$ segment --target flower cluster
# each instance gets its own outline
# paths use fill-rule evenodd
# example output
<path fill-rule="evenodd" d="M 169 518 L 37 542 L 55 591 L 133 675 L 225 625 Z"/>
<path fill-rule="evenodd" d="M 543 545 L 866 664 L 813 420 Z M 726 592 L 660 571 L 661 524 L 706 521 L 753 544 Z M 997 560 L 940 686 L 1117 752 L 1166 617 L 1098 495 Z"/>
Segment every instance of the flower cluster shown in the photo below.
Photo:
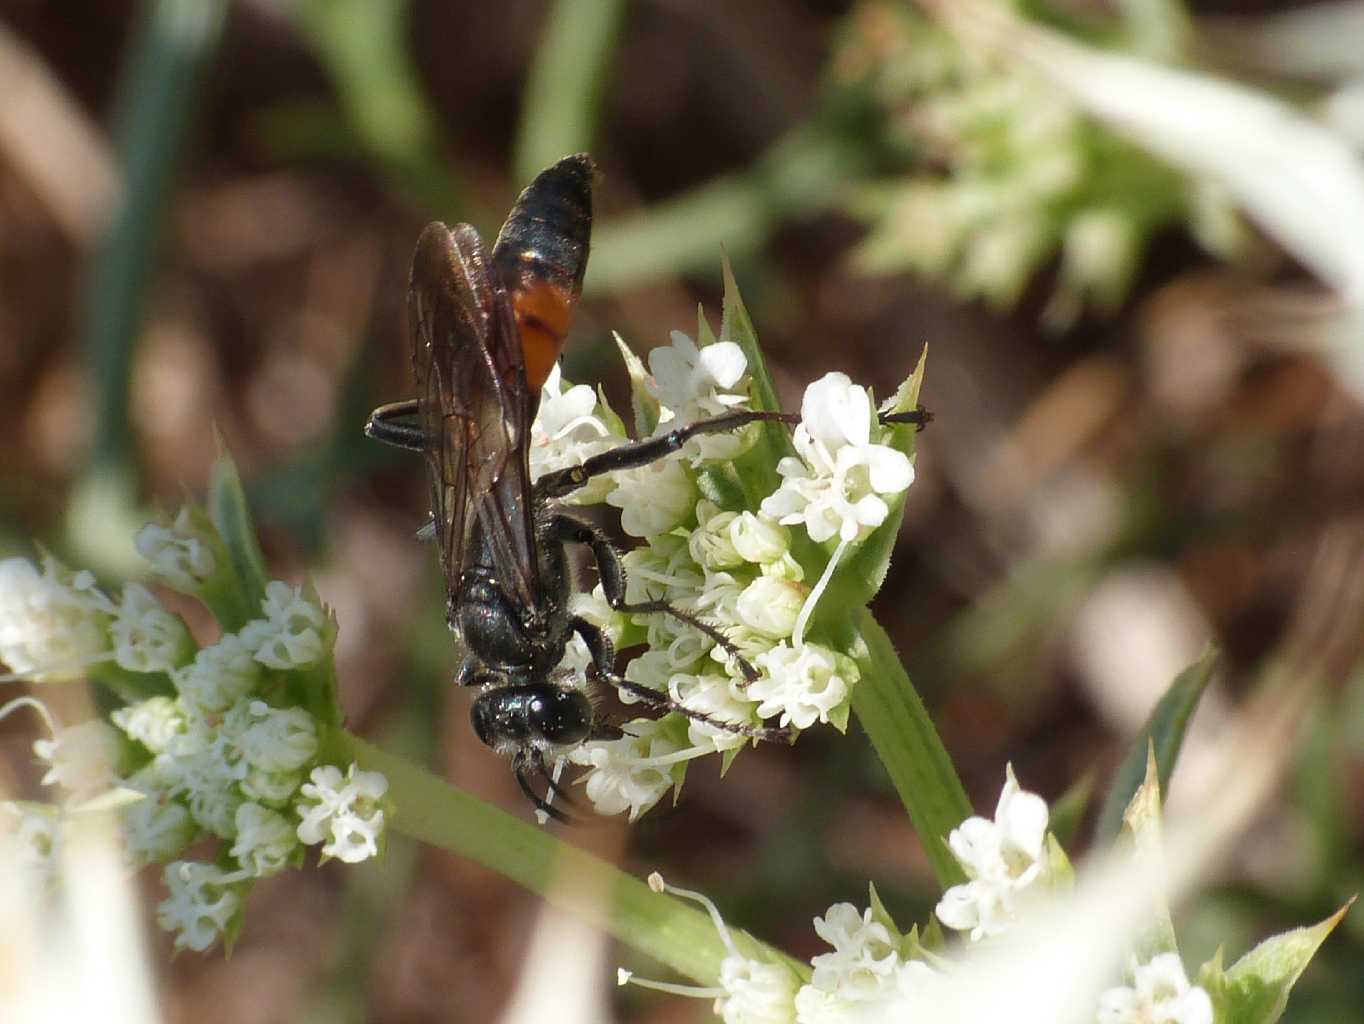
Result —
<path fill-rule="evenodd" d="M 793 963 L 753 957 L 742 950 L 712 902 L 702 894 L 669 886 L 656 874 L 649 878 L 650 888 L 702 904 L 709 913 L 725 950 L 716 987 L 704 988 L 654 982 L 621 970 L 617 981 L 684 995 L 714 999 L 714 1012 L 728 1024 L 842 1024 L 849 1021 L 938 1020 L 953 1003 L 954 970 L 965 962 L 947 948 L 935 923 L 902 934 L 872 888 L 866 909 L 840 902 L 812 922 L 816 934 L 831 950 L 812 957 L 807 971 Z M 1047 806 L 1039 796 L 1021 790 L 1010 768 L 994 821 L 971 817 L 952 835 L 952 848 L 976 882 L 987 879 L 995 886 L 988 900 L 982 888 L 952 895 L 968 886 L 956 886 L 936 910 L 939 922 L 972 933 L 967 956 L 978 940 L 1000 934 L 1013 919 L 1003 912 L 1017 910 L 1011 896 L 1069 869 L 1058 846 L 1047 864 Z M 1096 1024 L 1214 1024 L 1214 1002 L 1205 988 L 1190 983 L 1177 952 L 1161 952 L 1145 962 L 1132 958 L 1129 984 L 1109 988 L 1099 997 Z"/>
<path fill-rule="evenodd" d="M 570 497 L 580 503 L 604 502 L 621 510 L 622 529 L 643 542 L 624 556 L 627 603 L 664 601 L 721 632 L 731 650 L 677 617 L 657 613 L 628 617 L 612 611 L 601 588 L 576 600 L 575 611 L 602 626 L 618 647 L 648 644 L 625 668 L 625 679 L 658 692 L 705 718 L 640 719 L 626 724 L 621 740 L 589 742 L 568 755 L 588 770 L 581 781 L 599 814 L 628 813 L 632 820 L 681 783 L 690 760 L 719 752 L 729 761 L 749 740 L 742 730 L 766 724 L 800 730 L 822 722 L 844 729 L 859 665 L 830 645 L 805 637 L 817 604 L 849 551 L 890 518 L 892 505 L 913 481 L 913 466 L 890 428 L 883 426 L 868 391 L 833 372 L 807 388 L 795 433 L 782 456 L 756 450 L 761 425 L 696 436 L 672 457 L 600 478 Z M 704 419 L 749 408 L 750 369 L 743 348 L 729 340 L 699 344 L 674 331 L 671 345 L 651 351 L 647 369 L 625 350 L 636 381 L 634 401 L 639 436 L 655 436 Z M 556 368 L 546 386 L 532 432 L 531 469 L 536 477 L 629 441 L 621 420 L 592 389 L 563 381 Z M 734 650 L 759 673 L 750 682 Z M 587 652 L 579 648 L 570 658 L 585 666 Z M 769 489 L 754 494 L 753 482 L 767 479 Z"/>
<path fill-rule="evenodd" d="M 29 863 L 50 876 L 66 819 L 103 794 L 118 792 L 129 855 L 138 864 L 162 863 L 169 896 L 157 909 L 160 925 L 175 933 L 175 947 L 203 950 L 233 932 L 253 881 L 302 862 L 305 846 L 320 846 L 321 856 L 353 863 L 378 854 L 384 830 L 384 776 L 328 763 L 322 753 L 328 731 L 339 723 L 332 674 L 335 621 L 309 589 L 270 580 L 249 619 L 231 610 L 253 606 L 244 583 L 229 571 L 222 540 L 202 512 L 187 509 L 169 526 L 150 524 L 135 541 L 162 581 L 200 598 L 216 612 L 225 631 L 216 642 L 197 648 L 185 624 L 140 583 L 128 583 L 116 602 L 98 589 L 89 573 L 70 572 L 48 555 L 41 570 L 21 558 L 0 562 L 0 655 L 19 677 L 41 682 L 89 675 L 126 698 L 109 718 L 60 729 L 42 709 L 53 736 L 34 743 L 35 753 L 48 768 L 42 783 L 60 785 L 65 797 L 58 805 L 10 804 Z M 213 836 L 220 850 L 211 862 L 181 859 L 190 846 Z"/>
<path fill-rule="evenodd" d="M 1024 68 L 964 44 L 937 20 L 909 6 L 871 0 L 857 9 L 834 65 L 841 78 L 854 87 L 870 91 L 886 114 L 888 135 L 903 148 L 913 169 L 904 176 L 866 187 L 855 201 L 855 211 L 872 226 L 858 254 L 863 267 L 876 273 L 912 270 L 950 282 L 961 294 L 1004 306 L 1016 302 L 1033 273 L 1060 252 L 1060 270 L 1045 318 L 1051 327 L 1065 328 L 1086 305 L 1111 314 L 1125 298 L 1146 241 L 1160 230 L 1184 221 L 1210 251 L 1229 256 L 1242 239 L 1229 197 L 1207 181 L 1189 181 L 1084 116 L 1074 105 Z M 1118 23 L 1107 38 L 1136 47 L 1139 40 L 1180 38 L 1177 24 L 1163 33 L 1132 31 Z M 1146 53 L 1161 62 L 1179 60 L 1178 53 Z"/>

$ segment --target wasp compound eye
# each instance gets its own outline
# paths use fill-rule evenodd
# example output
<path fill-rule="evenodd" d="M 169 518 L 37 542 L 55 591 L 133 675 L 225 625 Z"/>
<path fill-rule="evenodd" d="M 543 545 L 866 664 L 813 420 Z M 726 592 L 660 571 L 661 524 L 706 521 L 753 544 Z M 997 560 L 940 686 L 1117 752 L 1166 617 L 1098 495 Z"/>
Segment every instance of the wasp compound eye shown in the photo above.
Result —
<path fill-rule="evenodd" d="M 531 701 L 529 709 L 529 720 L 531 728 L 546 740 L 557 745 L 577 744 L 588 738 L 592 725 L 592 708 L 585 695 L 575 690 L 556 690 L 547 692 Z"/>

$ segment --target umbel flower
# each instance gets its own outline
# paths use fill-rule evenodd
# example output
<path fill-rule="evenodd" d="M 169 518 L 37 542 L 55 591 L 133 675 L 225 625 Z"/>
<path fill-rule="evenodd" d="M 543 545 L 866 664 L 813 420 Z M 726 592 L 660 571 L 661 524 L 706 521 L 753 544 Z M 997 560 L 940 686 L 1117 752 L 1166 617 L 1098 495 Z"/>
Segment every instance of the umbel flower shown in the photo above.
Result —
<path fill-rule="evenodd" d="M 120 806 L 128 853 L 135 864 L 161 863 L 169 897 L 158 906 L 157 921 L 175 936 L 175 948 L 201 951 L 236 934 L 247 895 L 256 879 L 302 864 L 305 846 L 319 846 L 322 858 L 354 863 L 379 854 L 383 844 L 387 782 L 380 774 L 329 761 L 322 751 L 339 722 L 332 659 L 337 624 L 310 587 L 239 577 L 222 537 L 206 514 L 190 506 L 170 522 L 146 526 L 135 541 L 161 581 L 200 599 L 216 614 L 223 631 L 217 641 L 198 648 L 183 623 L 141 583 L 128 583 L 117 601 L 103 594 L 89 573 L 72 572 L 47 555 L 42 570 L 21 558 L 0 562 L 0 654 L 18 677 L 39 682 L 88 677 L 125 698 L 109 717 L 62 728 L 33 697 L 10 702 L 39 708 L 51 735 L 34 743 L 35 753 L 48 768 L 42 781 L 62 793 L 54 804 L 8 804 L 5 809 L 17 820 L 28 864 L 49 879 L 68 819 L 95 806 Z M 184 859 L 187 849 L 215 836 L 219 849 L 213 861 Z"/>
<path fill-rule="evenodd" d="M 690 761 L 719 752 L 726 768 L 749 739 L 724 725 L 753 726 L 766 722 L 798 731 L 822 722 L 845 728 L 853 689 L 862 671 L 817 628 L 820 601 L 853 551 L 879 529 L 894 526 L 893 513 L 913 479 L 909 427 L 883 427 L 878 413 L 913 408 L 909 385 L 878 411 L 866 389 L 833 372 L 806 389 L 796 430 L 762 425 L 692 439 L 680 452 L 642 468 L 615 472 L 598 488 L 577 493 L 578 503 L 604 502 L 620 509 L 623 531 L 642 542 L 624 555 L 629 603 L 664 600 L 715 627 L 759 674 L 750 682 L 736 658 L 696 628 L 664 615 L 626 617 L 610 611 L 600 587 L 574 607 L 601 626 L 619 648 L 648 644 L 626 666 L 625 677 L 705 716 L 705 722 L 678 715 L 626 722 L 622 739 L 590 742 L 570 752 L 569 760 L 588 769 L 580 780 L 595 811 L 637 817 L 681 784 Z M 647 368 L 620 342 L 633 382 L 636 435 L 655 436 L 700 419 L 753 407 L 754 368 L 740 343 L 714 339 L 702 319 L 699 341 L 675 330 L 668 345 L 651 351 Z M 623 423 L 603 399 L 584 386 L 569 384 L 555 371 L 532 429 L 532 475 L 537 476 L 628 440 Z"/>

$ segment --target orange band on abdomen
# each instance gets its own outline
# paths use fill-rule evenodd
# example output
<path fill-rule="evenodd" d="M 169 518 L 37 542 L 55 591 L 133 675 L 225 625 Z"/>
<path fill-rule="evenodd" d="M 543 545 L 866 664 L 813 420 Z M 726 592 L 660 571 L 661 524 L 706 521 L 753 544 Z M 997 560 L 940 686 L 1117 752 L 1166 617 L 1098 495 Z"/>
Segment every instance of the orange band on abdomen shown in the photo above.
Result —
<path fill-rule="evenodd" d="M 572 318 L 574 300 L 569 292 L 543 279 L 523 280 L 513 295 L 513 306 L 520 333 L 528 386 L 537 392 L 543 385 L 558 358 L 567 335 Z"/>

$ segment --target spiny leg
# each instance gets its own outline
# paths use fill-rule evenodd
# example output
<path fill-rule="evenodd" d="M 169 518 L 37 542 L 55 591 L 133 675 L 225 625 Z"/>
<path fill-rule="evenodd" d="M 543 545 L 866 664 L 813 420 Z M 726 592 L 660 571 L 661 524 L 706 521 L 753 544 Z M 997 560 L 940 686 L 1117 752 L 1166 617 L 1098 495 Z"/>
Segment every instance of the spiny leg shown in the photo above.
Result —
<path fill-rule="evenodd" d="M 661 600 L 635 603 L 626 602 L 626 572 L 619 552 L 606 534 L 593 526 L 566 514 L 556 513 L 551 520 L 550 535 L 553 539 L 590 545 L 596 563 L 605 597 L 613 610 L 627 614 L 666 614 L 686 624 L 707 636 L 738 664 L 746 680 L 752 684 L 761 675 L 720 629 L 706 622 L 694 614 Z"/>
<path fill-rule="evenodd" d="M 659 460 L 679 450 L 694 437 L 732 431 L 756 422 L 775 422 L 791 425 L 799 424 L 802 420 L 798 414 L 753 410 L 739 410 L 694 422 L 653 438 L 627 443 L 586 459 L 582 464 L 543 475 L 536 483 L 537 494 L 549 499 L 560 498 L 583 486 L 594 477 L 607 473 L 641 467 Z M 884 424 L 915 424 L 921 429 L 933 416 L 921 407 L 916 410 L 902 413 L 879 414 L 878 419 Z"/>
<path fill-rule="evenodd" d="M 791 735 L 790 729 L 777 728 L 727 721 L 687 707 L 667 694 L 619 676 L 614 670 L 614 652 L 610 641 L 599 627 L 578 616 L 571 620 L 571 628 L 581 636 L 589 650 L 596 676 L 623 692 L 639 698 L 653 707 L 669 711 L 675 711 L 693 720 L 721 730 L 772 742 L 789 742 Z"/>

